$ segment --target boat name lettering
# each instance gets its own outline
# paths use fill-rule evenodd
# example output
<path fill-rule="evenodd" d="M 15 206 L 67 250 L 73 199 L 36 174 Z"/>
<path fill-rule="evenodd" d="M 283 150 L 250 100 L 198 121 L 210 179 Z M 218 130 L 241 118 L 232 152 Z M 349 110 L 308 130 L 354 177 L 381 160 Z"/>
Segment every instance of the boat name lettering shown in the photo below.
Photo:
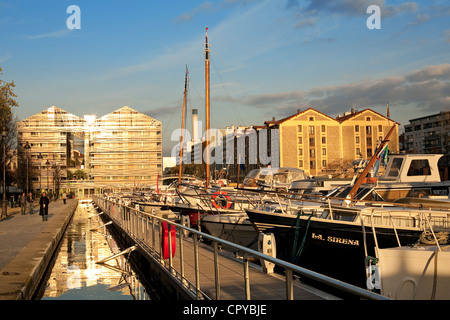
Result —
<path fill-rule="evenodd" d="M 311 237 L 313 238 L 311 239 L 319 240 L 336 243 L 348 245 L 359 246 L 359 240 L 346 239 L 337 237 L 329 236 L 326 238 L 324 238 L 322 234 L 320 234 L 312 233 Z"/>

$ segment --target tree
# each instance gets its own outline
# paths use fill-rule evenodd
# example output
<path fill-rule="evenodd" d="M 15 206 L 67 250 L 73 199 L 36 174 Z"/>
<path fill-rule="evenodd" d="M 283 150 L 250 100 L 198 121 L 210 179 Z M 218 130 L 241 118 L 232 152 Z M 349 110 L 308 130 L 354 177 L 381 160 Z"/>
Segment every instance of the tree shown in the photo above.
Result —
<path fill-rule="evenodd" d="M 11 154 L 8 151 L 11 146 L 11 137 L 15 134 L 15 130 L 11 128 L 13 118 L 11 109 L 14 107 L 18 107 L 18 102 L 14 99 L 18 97 L 14 93 L 13 89 L 15 86 L 14 82 L 6 82 L 1 79 L 2 74 L 2 69 L 0 66 L 0 132 L 2 127 L 8 129 L 8 134 L 6 138 L 0 137 L 2 138 L 0 152 L 7 156 Z M 2 156 L 0 156 L 1 170 L 3 172 L 6 165 L 7 160 Z M 3 179 L 3 174 L 1 176 L 3 181 L 8 179 L 5 171 L 4 173 L 6 179 Z"/>
<path fill-rule="evenodd" d="M 12 107 L 19 107 L 17 100 L 14 99 L 18 97 L 14 93 L 15 84 L 14 81 L 10 82 L 6 82 L 0 78 L 0 124 L 5 125 L 11 120 L 12 116 Z M 0 76 L 2 76 L 2 69 L 0 66 Z"/>

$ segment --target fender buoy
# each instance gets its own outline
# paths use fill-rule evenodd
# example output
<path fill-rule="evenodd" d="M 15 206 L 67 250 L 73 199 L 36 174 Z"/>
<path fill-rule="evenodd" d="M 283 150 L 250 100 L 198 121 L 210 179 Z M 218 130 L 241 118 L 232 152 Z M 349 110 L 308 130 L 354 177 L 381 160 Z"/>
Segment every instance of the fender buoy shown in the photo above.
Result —
<path fill-rule="evenodd" d="M 163 259 L 168 259 L 169 257 L 169 229 L 170 231 L 172 250 L 172 258 L 173 258 L 175 254 L 176 244 L 176 236 L 175 227 L 171 225 L 169 225 L 166 221 L 162 221 L 160 225 L 161 235 L 161 242 Z"/>
<path fill-rule="evenodd" d="M 212 196 L 212 204 L 218 209 L 228 209 L 230 208 L 232 204 L 231 197 L 224 191 L 216 191 Z M 221 198 L 225 198 L 226 202 L 226 204 L 224 205 L 222 205 L 222 201 L 217 201 L 216 203 L 216 198 L 220 196 Z"/>

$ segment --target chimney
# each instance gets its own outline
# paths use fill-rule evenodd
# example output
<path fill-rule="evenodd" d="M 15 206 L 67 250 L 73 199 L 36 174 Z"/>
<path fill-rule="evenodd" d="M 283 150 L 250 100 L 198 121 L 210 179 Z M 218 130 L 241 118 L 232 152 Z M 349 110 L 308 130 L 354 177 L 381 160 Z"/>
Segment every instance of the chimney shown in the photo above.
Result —
<path fill-rule="evenodd" d="M 276 121 L 274 116 L 272 120 L 274 123 Z"/>
<path fill-rule="evenodd" d="M 199 140 L 198 133 L 198 109 L 192 109 L 192 139 L 195 143 L 196 142 Z"/>
<path fill-rule="evenodd" d="M 301 113 L 301 109 L 297 109 L 297 114 L 300 114 Z"/>

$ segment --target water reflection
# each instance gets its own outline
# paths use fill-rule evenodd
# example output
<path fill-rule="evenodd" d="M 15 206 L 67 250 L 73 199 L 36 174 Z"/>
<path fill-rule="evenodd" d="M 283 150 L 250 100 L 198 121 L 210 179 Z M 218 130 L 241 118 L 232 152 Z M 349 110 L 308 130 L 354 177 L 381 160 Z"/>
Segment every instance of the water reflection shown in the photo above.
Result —
<path fill-rule="evenodd" d="M 149 299 L 145 289 L 127 262 L 127 255 L 123 255 L 101 264 L 95 263 L 122 251 L 107 232 L 100 217 L 98 216 L 91 203 L 80 203 L 68 228 L 52 270 L 44 287 L 41 291 L 40 299 L 83 300 L 125 300 L 130 299 L 145 300 Z"/>

